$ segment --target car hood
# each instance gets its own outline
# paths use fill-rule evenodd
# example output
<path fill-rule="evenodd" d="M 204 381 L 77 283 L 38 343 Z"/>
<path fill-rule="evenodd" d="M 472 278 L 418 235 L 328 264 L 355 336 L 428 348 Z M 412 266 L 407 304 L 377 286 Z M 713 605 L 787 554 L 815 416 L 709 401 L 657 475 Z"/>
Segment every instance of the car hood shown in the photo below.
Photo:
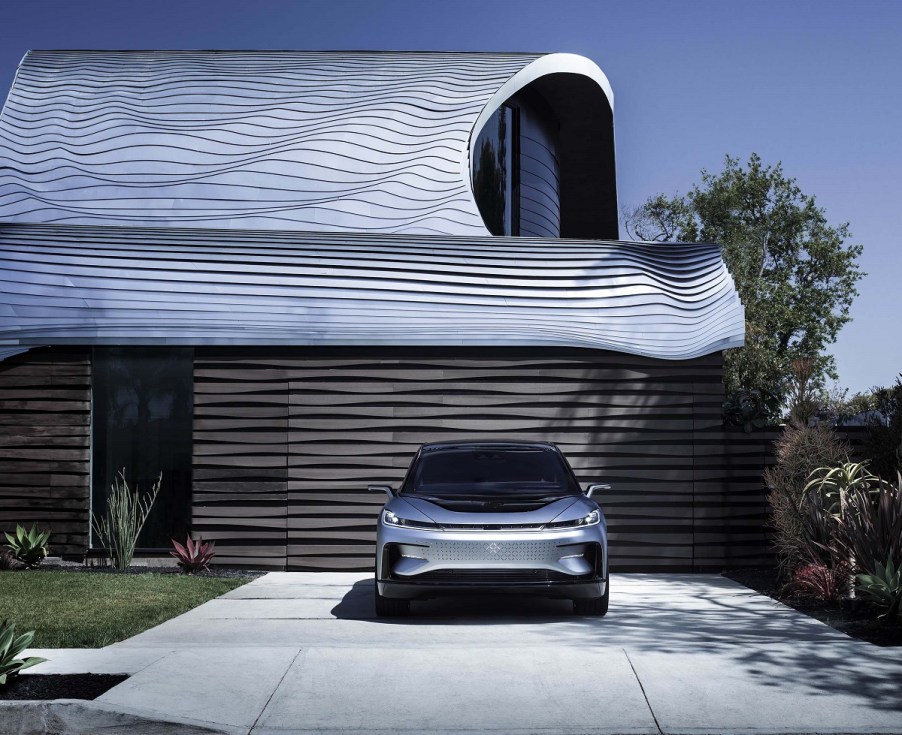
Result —
<path fill-rule="evenodd" d="M 392 499 L 386 507 L 402 517 L 412 508 L 418 515 L 410 520 L 420 520 L 419 514 L 440 525 L 450 524 L 544 524 L 556 520 L 575 520 L 598 508 L 595 502 L 583 496 L 567 496 L 544 502 L 526 502 L 513 498 L 509 501 L 488 506 L 481 502 L 470 503 L 457 499 L 450 501 L 443 498 L 433 500 L 416 496 L 404 496 Z"/>

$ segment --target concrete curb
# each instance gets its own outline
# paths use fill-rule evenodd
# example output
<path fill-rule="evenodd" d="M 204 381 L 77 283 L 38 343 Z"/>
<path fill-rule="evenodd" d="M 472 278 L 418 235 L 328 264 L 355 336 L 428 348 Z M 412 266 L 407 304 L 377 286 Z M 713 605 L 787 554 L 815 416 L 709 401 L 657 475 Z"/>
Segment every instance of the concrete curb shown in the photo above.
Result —
<path fill-rule="evenodd" d="M 225 729 L 205 723 L 180 720 L 162 720 L 157 717 L 119 708 L 112 709 L 88 700 L 60 699 L 39 701 L 0 701 L 0 724 L 5 735 L 44 735 L 49 732 L 58 735 L 82 735 L 86 733 L 102 733 L 106 735 L 187 735 L 246 735 L 246 730 Z"/>

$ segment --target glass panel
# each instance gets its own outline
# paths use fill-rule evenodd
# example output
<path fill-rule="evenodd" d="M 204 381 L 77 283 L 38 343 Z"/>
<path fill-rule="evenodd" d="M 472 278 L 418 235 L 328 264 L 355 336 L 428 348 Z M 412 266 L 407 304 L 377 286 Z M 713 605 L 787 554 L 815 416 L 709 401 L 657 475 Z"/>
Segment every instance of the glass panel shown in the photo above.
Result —
<path fill-rule="evenodd" d="M 540 448 L 451 447 L 433 449 L 420 456 L 402 493 L 439 496 L 454 495 L 504 496 L 509 495 L 580 495 L 580 490 L 562 457 L 552 450 Z"/>
<path fill-rule="evenodd" d="M 512 171 L 512 109 L 504 105 L 491 116 L 477 138 L 474 150 L 473 186 L 475 198 L 487 228 L 494 235 L 512 235 L 512 189 L 514 177 Z"/>
<path fill-rule="evenodd" d="M 113 348 L 95 348 L 93 361 L 92 492 L 93 512 L 99 515 L 105 511 L 107 494 L 117 472 L 124 466 L 130 487 L 137 485 L 142 492 L 149 489 L 162 470 L 162 487 L 138 542 L 139 548 L 169 548 L 171 537 L 183 541 L 190 527 L 193 393 L 193 352 L 191 348 Z M 93 538 L 92 546 L 100 546 L 98 539 Z"/>

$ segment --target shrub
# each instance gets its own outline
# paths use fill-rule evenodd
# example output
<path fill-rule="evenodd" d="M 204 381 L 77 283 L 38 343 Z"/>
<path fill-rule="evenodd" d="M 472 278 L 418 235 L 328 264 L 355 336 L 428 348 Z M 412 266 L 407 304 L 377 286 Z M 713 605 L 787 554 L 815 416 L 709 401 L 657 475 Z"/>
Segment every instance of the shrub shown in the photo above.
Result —
<path fill-rule="evenodd" d="M 846 558 L 854 560 L 856 567 L 866 575 L 877 575 L 878 563 L 884 561 L 898 569 L 902 566 L 902 476 L 898 475 L 895 485 L 881 481 L 877 490 L 859 485 L 846 493 L 844 510 L 838 518 L 835 533 L 835 545 L 841 549 Z"/>
<path fill-rule="evenodd" d="M 5 533 L 9 548 L 16 559 L 28 567 L 38 566 L 47 555 L 46 544 L 50 536 L 50 531 L 38 531 L 34 523 L 31 530 L 26 532 L 25 528 L 17 524 L 15 536 Z"/>
<path fill-rule="evenodd" d="M 867 599 L 882 607 L 888 608 L 882 618 L 902 617 L 902 566 L 894 565 L 892 559 L 887 559 L 885 564 L 878 562 L 873 563 L 874 570 L 873 574 L 861 574 L 856 577 L 856 590 L 862 598 Z"/>
<path fill-rule="evenodd" d="M 730 395 L 722 404 L 722 412 L 725 425 L 740 426 L 745 433 L 750 433 L 755 429 L 767 426 L 769 417 L 766 403 L 759 390 L 751 390 L 739 389 Z"/>
<path fill-rule="evenodd" d="M 768 491 L 768 500 L 770 508 L 770 525 L 775 531 L 774 545 L 783 579 L 791 579 L 791 571 L 799 565 L 813 561 L 811 544 L 805 529 L 806 520 L 802 510 L 811 473 L 819 467 L 834 466 L 846 461 L 849 449 L 826 424 L 811 425 L 792 419 L 775 443 L 776 465 L 765 471 L 764 478 Z M 828 561 L 818 554 L 817 559 Z"/>
<path fill-rule="evenodd" d="M 194 543 L 189 535 L 184 546 L 173 539 L 174 550 L 170 551 L 170 555 L 178 560 L 178 565 L 184 572 L 189 574 L 199 572 L 207 569 L 215 554 L 215 542 L 206 542 L 199 539 Z"/>
<path fill-rule="evenodd" d="M 9 679 L 17 675 L 20 671 L 48 660 L 40 657 L 30 657 L 23 659 L 17 657 L 30 645 L 34 636 L 34 631 L 30 631 L 16 637 L 15 632 L 15 624 L 6 621 L 0 624 L 0 686 L 5 685 Z"/>
<path fill-rule="evenodd" d="M 864 443 L 863 451 L 871 460 L 873 471 L 885 479 L 890 479 L 902 470 L 902 374 L 896 380 L 895 385 L 889 388 L 876 388 L 872 394 L 874 409 L 873 414 L 868 421 L 868 431 Z"/>
<path fill-rule="evenodd" d="M 813 563 L 804 565 L 795 570 L 788 586 L 791 591 L 805 595 L 813 596 L 826 601 L 835 601 L 846 597 L 851 587 L 851 567 L 842 561 L 832 565 Z"/>
<path fill-rule="evenodd" d="M 800 536 L 798 542 L 798 563 L 824 565 L 830 567 L 847 560 L 848 556 L 836 544 L 837 519 L 829 510 L 828 504 L 823 495 L 815 490 L 809 490 L 804 496 L 799 508 L 800 520 Z"/>
<path fill-rule="evenodd" d="M 125 468 L 121 469 L 114 480 L 108 500 L 106 514 L 101 518 L 93 517 L 93 527 L 102 543 L 106 548 L 114 566 L 119 569 L 127 569 L 132 561 L 138 537 L 144 525 L 160 489 L 162 478 L 162 472 L 151 490 L 142 497 L 138 492 L 130 490 L 125 477 Z"/>

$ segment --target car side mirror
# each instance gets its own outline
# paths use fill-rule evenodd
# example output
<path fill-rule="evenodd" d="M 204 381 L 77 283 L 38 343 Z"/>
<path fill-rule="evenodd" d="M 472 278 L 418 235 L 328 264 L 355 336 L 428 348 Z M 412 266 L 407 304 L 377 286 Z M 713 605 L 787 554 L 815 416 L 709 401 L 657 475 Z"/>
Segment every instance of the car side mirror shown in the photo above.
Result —
<path fill-rule="evenodd" d="M 388 485 L 368 485 L 368 492 L 383 492 L 387 495 L 389 499 L 390 499 L 396 496 L 392 487 Z"/>
<path fill-rule="evenodd" d="M 586 496 L 591 498 L 595 491 L 608 490 L 612 489 L 610 484 L 592 484 L 587 487 L 586 492 Z"/>

